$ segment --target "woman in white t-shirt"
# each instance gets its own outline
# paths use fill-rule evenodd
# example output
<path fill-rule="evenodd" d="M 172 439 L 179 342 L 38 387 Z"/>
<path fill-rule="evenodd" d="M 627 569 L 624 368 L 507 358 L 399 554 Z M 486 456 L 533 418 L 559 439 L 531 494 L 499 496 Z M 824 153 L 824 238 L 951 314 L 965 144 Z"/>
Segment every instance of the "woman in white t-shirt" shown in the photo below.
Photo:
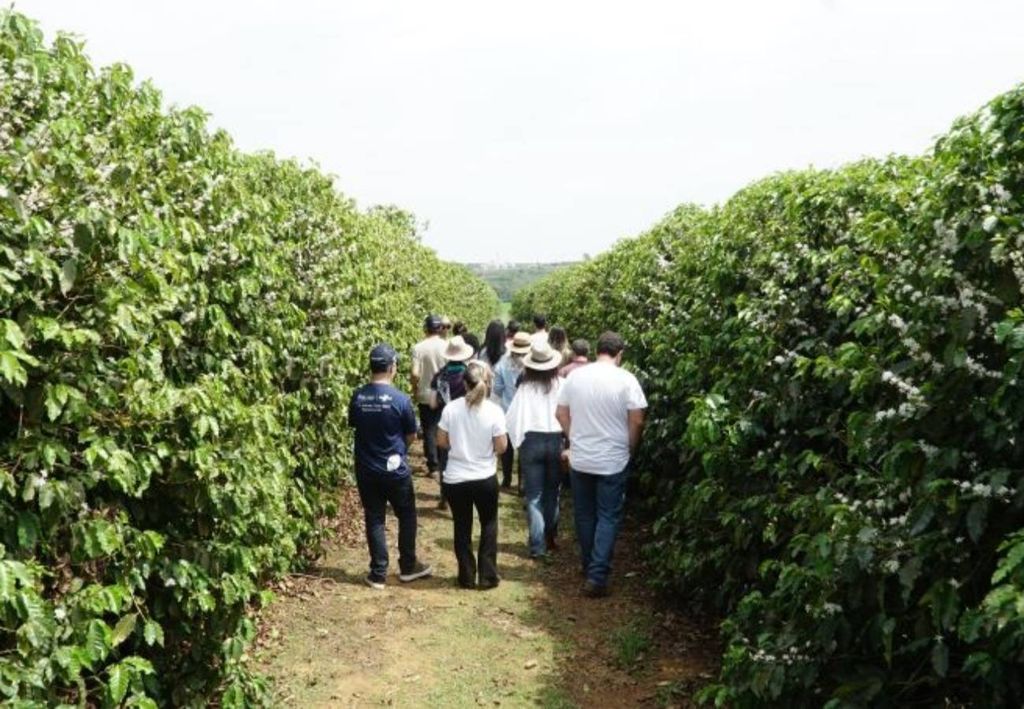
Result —
<path fill-rule="evenodd" d="M 444 477 L 444 494 L 449 503 L 454 523 L 454 548 L 458 565 L 458 583 L 461 588 L 493 588 L 499 584 L 496 562 L 498 526 L 498 484 L 495 472 L 496 456 L 504 452 L 508 444 L 504 414 L 500 406 L 489 400 L 492 380 L 491 370 L 482 361 L 469 362 L 464 375 L 466 393 L 464 397 L 453 401 L 446 406 L 439 422 L 438 445 L 449 450 Z M 474 506 L 480 521 L 481 529 L 479 547 L 479 575 L 471 545 Z"/>
<path fill-rule="evenodd" d="M 548 552 L 557 549 L 556 537 L 559 514 L 559 494 L 561 479 L 561 456 L 563 445 L 562 427 L 555 416 L 561 382 L 558 373 L 563 357 L 547 343 L 535 343 L 524 360 L 523 379 L 506 414 L 506 421 L 512 445 L 519 451 L 529 532 L 528 543 L 530 556 L 534 559 L 544 558 Z"/>

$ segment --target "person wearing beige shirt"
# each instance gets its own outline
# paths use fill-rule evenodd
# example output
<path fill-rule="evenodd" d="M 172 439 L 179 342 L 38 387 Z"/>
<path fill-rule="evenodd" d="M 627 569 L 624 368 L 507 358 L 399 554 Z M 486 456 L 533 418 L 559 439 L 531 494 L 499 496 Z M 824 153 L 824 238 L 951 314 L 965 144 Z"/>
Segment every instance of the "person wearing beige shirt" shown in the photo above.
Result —
<path fill-rule="evenodd" d="M 424 454 L 427 460 L 428 474 L 431 478 L 435 478 L 439 467 L 437 444 L 437 428 L 441 411 L 431 407 L 431 382 L 436 374 L 446 363 L 444 353 L 447 343 L 440 335 L 442 328 L 442 319 L 436 315 L 428 315 L 424 322 L 424 339 L 415 345 L 412 351 L 412 366 L 411 379 L 413 394 L 417 404 L 423 436 Z"/>

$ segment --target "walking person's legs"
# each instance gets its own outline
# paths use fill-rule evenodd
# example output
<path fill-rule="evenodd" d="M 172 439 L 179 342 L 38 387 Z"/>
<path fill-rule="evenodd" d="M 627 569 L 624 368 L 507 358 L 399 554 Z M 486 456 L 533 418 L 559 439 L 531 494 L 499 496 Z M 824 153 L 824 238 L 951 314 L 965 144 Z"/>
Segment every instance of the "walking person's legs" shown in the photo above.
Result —
<path fill-rule="evenodd" d="M 417 516 L 415 502 L 414 486 L 411 475 L 389 482 L 387 492 L 387 498 L 398 520 L 399 571 L 401 580 L 407 582 L 430 574 L 432 570 L 429 566 L 417 563 L 416 545 L 417 529 Z"/>
<path fill-rule="evenodd" d="M 592 585 L 602 590 L 607 588 L 615 544 L 623 513 L 628 469 L 614 475 L 598 476 L 596 495 L 596 524 L 591 557 L 587 578 Z"/>
<path fill-rule="evenodd" d="M 453 539 L 454 549 L 458 567 L 458 584 L 464 588 L 474 588 L 476 580 L 476 560 L 473 554 L 471 543 L 473 520 L 473 493 L 470 487 L 472 483 L 445 484 L 444 494 L 450 502 L 454 530 Z"/>
<path fill-rule="evenodd" d="M 512 484 L 513 465 L 515 457 L 515 450 L 510 442 L 505 451 L 501 456 L 501 463 L 502 477 L 501 486 L 504 488 L 510 488 Z"/>
<path fill-rule="evenodd" d="M 438 470 L 439 464 L 438 450 L 436 442 L 437 432 L 437 426 L 440 419 L 440 412 L 433 409 L 428 405 L 419 404 L 418 408 L 420 419 L 420 423 L 423 433 L 423 447 L 429 473 L 434 473 Z"/>
<path fill-rule="evenodd" d="M 560 513 L 559 506 L 559 499 L 562 473 L 561 468 L 561 433 L 546 434 L 544 450 L 544 470 L 543 489 L 541 499 L 541 510 L 543 515 L 545 543 L 549 552 L 557 549 L 556 538 Z"/>
<path fill-rule="evenodd" d="M 385 528 L 387 498 L 380 481 L 372 474 L 357 470 L 357 486 L 364 511 L 365 532 L 370 556 L 369 574 L 366 579 L 367 583 L 376 588 L 382 588 L 386 580 L 389 559 Z"/>
<path fill-rule="evenodd" d="M 497 568 L 498 528 L 498 505 L 499 495 L 497 477 L 493 476 L 484 480 L 472 483 L 476 486 L 474 494 L 477 513 L 480 519 L 481 530 L 478 554 L 479 564 L 479 586 L 483 589 L 492 588 L 498 585 L 499 579 Z"/>
<path fill-rule="evenodd" d="M 530 557 L 537 558 L 542 556 L 546 553 L 544 517 L 542 510 L 542 500 L 545 472 L 545 449 L 543 437 L 534 432 L 528 432 L 518 450 L 523 473 L 523 482 L 526 517 L 528 525 L 528 545 Z"/>
<path fill-rule="evenodd" d="M 575 525 L 577 538 L 580 548 L 582 569 L 586 573 L 590 565 L 596 524 L 596 480 L 599 476 L 572 470 L 571 475 Z"/>

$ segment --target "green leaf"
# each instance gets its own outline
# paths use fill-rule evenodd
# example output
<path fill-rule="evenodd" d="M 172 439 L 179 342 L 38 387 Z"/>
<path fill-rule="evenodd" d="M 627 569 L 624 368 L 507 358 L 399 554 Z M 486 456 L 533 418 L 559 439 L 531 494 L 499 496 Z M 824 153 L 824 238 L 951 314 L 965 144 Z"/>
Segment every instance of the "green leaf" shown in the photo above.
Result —
<path fill-rule="evenodd" d="M 24 386 L 27 382 L 27 372 L 22 366 L 17 356 L 11 351 L 0 351 L 0 376 L 10 384 Z"/>
<path fill-rule="evenodd" d="M 78 265 L 76 260 L 72 258 L 65 261 L 62 267 L 60 277 L 60 289 L 62 294 L 66 295 L 70 292 L 74 285 L 78 275 Z"/>
<path fill-rule="evenodd" d="M 111 639 L 111 646 L 116 647 L 129 637 L 134 630 L 137 622 L 138 613 L 131 613 L 122 617 L 115 626 L 112 632 Z"/>
<path fill-rule="evenodd" d="M 968 511 L 966 518 L 967 527 L 970 538 L 975 542 L 980 541 L 986 526 L 989 504 L 988 500 L 982 499 L 974 501 Z"/>
<path fill-rule="evenodd" d="M 144 626 L 143 634 L 146 643 L 151 646 L 156 645 L 164 646 L 164 633 L 161 625 L 155 621 L 151 620 L 147 620 Z"/>
<path fill-rule="evenodd" d="M 19 546 L 24 549 L 33 549 L 38 541 L 39 533 L 38 517 L 33 513 L 27 511 L 23 511 L 18 514 L 17 531 Z"/>
<path fill-rule="evenodd" d="M 127 694 L 132 671 L 119 663 L 110 666 L 107 670 L 107 698 L 110 703 L 116 705 L 121 703 Z"/>
<path fill-rule="evenodd" d="M 933 646 L 931 656 L 931 661 L 933 669 L 938 676 L 943 677 L 947 676 L 949 661 L 949 652 L 948 647 L 943 641 L 939 640 Z"/>
<path fill-rule="evenodd" d="M 4 339 L 11 347 L 17 350 L 23 349 L 25 342 L 25 338 L 21 329 L 15 321 L 8 319 L 2 319 L 0 323 L 3 327 Z"/>

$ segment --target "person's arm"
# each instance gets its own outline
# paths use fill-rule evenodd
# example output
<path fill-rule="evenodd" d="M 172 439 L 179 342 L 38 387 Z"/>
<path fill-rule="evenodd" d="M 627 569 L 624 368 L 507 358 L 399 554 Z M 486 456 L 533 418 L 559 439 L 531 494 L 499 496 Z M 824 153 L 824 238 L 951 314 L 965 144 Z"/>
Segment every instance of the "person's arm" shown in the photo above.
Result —
<path fill-rule="evenodd" d="M 493 443 L 495 454 L 499 456 L 504 454 L 508 447 L 508 436 L 504 433 L 493 437 Z"/>
<path fill-rule="evenodd" d="M 403 431 L 407 450 L 412 446 L 415 441 L 418 427 L 415 412 L 411 400 L 405 400 L 402 412 Z"/>
<path fill-rule="evenodd" d="M 452 409 L 450 407 L 446 407 L 441 414 L 436 434 L 436 445 L 441 448 L 450 449 L 449 426 L 450 428 L 450 413 Z"/>
<path fill-rule="evenodd" d="M 419 386 L 421 377 L 421 364 L 414 347 L 411 359 L 411 370 L 410 379 L 413 399 L 418 399 Z"/>
<path fill-rule="evenodd" d="M 645 422 L 645 409 L 630 409 L 628 412 L 628 423 L 629 445 L 630 455 L 635 456 L 641 439 Z"/>
<path fill-rule="evenodd" d="M 559 404 L 556 409 L 556 418 L 562 429 L 563 434 L 567 439 L 570 435 L 571 419 L 570 410 L 568 406 L 561 404 Z"/>

